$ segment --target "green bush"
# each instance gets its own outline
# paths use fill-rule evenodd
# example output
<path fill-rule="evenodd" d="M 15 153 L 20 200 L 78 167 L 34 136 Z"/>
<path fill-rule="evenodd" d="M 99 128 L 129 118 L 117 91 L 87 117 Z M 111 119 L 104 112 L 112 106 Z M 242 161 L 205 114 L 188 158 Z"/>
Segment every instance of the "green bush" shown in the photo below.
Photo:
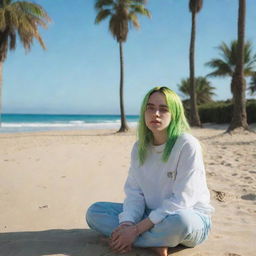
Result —
<path fill-rule="evenodd" d="M 233 110 L 233 105 L 229 100 L 225 101 L 221 101 L 213 102 L 205 104 L 199 106 L 199 112 L 200 118 L 202 123 L 206 123 L 209 122 L 221 124 L 222 123 L 230 123 L 232 118 Z M 256 122 L 256 100 L 251 99 L 253 100 L 247 100 L 246 105 L 247 116 L 247 120 L 248 124 Z"/>

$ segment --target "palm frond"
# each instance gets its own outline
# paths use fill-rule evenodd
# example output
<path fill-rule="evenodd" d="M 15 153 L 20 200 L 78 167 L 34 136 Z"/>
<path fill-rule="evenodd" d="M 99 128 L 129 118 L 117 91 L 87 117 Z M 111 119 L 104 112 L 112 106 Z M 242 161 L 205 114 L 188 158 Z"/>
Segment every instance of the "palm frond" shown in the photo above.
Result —
<path fill-rule="evenodd" d="M 244 75 L 245 77 L 249 77 L 253 75 L 254 74 L 254 70 L 251 69 L 251 67 L 245 67 L 244 70 Z"/>
<path fill-rule="evenodd" d="M 223 42 L 217 48 L 221 57 L 220 59 L 214 59 L 206 63 L 205 65 L 210 67 L 214 69 L 215 70 L 206 76 L 212 76 L 216 77 L 219 76 L 221 77 L 230 76 L 232 77 L 235 70 L 237 59 L 237 42 L 238 41 L 235 40 L 231 41 L 230 46 Z M 252 44 L 250 41 L 246 41 L 244 47 L 244 75 L 247 76 L 251 76 L 254 71 L 255 71 L 256 61 L 256 54 L 254 55 L 252 54 L 253 50 L 252 48 Z"/>
<path fill-rule="evenodd" d="M 119 42 L 125 42 L 127 38 L 128 32 L 128 21 L 124 19 L 123 19 L 118 15 L 112 15 L 109 24 L 109 29 L 114 38 Z"/>
<path fill-rule="evenodd" d="M 136 3 L 143 4 L 143 5 L 147 4 L 148 1 L 146 0 L 129 0 L 131 1 L 128 0 L 129 4 Z"/>
<path fill-rule="evenodd" d="M 108 7 L 113 6 L 115 5 L 115 1 L 113 0 L 97 0 L 95 3 L 94 8 L 95 6 L 95 9 L 99 11 L 103 8 L 104 8 Z"/>
<path fill-rule="evenodd" d="M 132 23 L 135 28 L 139 29 L 140 28 L 140 24 L 139 23 L 138 18 L 135 12 L 130 12 L 128 18 L 129 16 L 129 19 Z"/>
<path fill-rule="evenodd" d="M 213 101 L 212 98 L 215 95 L 217 95 L 212 91 L 216 89 L 210 84 L 206 77 L 196 77 L 195 80 L 195 86 L 197 98 L 197 104 L 201 104 Z M 188 78 L 186 79 L 182 79 L 180 84 L 178 84 L 178 88 L 179 90 L 185 97 L 186 98 L 190 96 L 190 79 Z"/>
<path fill-rule="evenodd" d="M 8 24 L 8 27 L 13 27 L 11 28 L 17 29 L 17 28 L 19 25 L 19 16 L 20 16 L 19 12 L 16 11 L 14 7 L 13 9 L 11 6 L 9 6 L 5 8 L 5 21 L 7 26 Z"/>
<path fill-rule="evenodd" d="M 48 24 L 51 20 L 45 10 L 38 4 L 24 1 L 1 0 L 0 5 L 0 57 L 3 62 L 7 55 L 8 45 L 10 50 L 14 50 L 16 46 L 17 34 L 26 51 L 30 50 L 33 43 L 33 39 L 36 39 L 39 43 L 44 49 L 46 48 L 44 43 L 38 31 L 38 26 L 41 26 L 46 29 Z"/>
<path fill-rule="evenodd" d="M 9 6 L 11 6 L 15 8 L 16 6 L 21 9 L 24 13 L 32 15 L 34 17 L 40 18 L 46 22 L 50 22 L 51 20 L 51 19 L 43 8 L 39 5 L 35 3 L 33 3 L 22 1 L 23 2 L 19 1 L 21 2 L 14 2 L 14 3 Z"/>
<path fill-rule="evenodd" d="M 219 51 L 220 56 L 221 56 L 224 61 L 224 62 L 228 63 L 232 65 L 235 65 L 235 61 L 233 59 L 232 52 L 235 52 L 231 50 L 225 42 L 222 42 L 220 46 L 217 47 L 217 48 Z M 232 49 L 232 46 L 231 47 Z"/>
<path fill-rule="evenodd" d="M 251 96 L 254 96 L 252 95 L 256 94 L 256 72 L 254 72 L 251 77 L 250 84 L 249 82 L 249 87 L 246 89 L 249 90 Z"/>
<path fill-rule="evenodd" d="M 237 41 L 235 40 L 231 42 L 229 52 L 230 50 L 230 54 L 229 56 L 227 55 L 226 61 L 230 63 L 230 64 L 235 66 L 237 62 Z"/>
<path fill-rule="evenodd" d="M 151 12 L 142 5 L 134 4 L 132 4 L 128 7 L 130 7 L 131 11 L 132 12 L 134 13 L 143 15 L 149 17 L 147 18 L 151 18 Z"/>
<path fill-rule="evenodd" d="M 11 2 L 14 0 L 1 0 L 0 3 L 0 8 L 3 8 L 8 5 L 12 3 Z"/>
<path fill-rule="evenodd" d="M 148 17 L 152 17 L 150 11 L 145 8 L 144 5 L 147 1 L 143 0 L 96 0 L 95 5 L 94 5 L 97 12 L 95 23 L 98 24 L 107 17 L 110 17 L 109 24 L 109 30 L 115 39 L 119 42 L 125 42 L 129 31 L 129 26 L 134 27 L 138 29 L 140 26 L 138 18 L 138 15 L 143 15 Z"/>
<path fill-rule="evenodd" d="M 16 48 L 16 33 L 15 32 L 11 32 L 10 35 L 9 47 L 12 51 L 13 50 Z"/>
<path fill-rule="evenodd" d="M 106 9 L 102 9 L 104 10 L 100 10 L 97 15 L 95 19 L 95 23 L 97 24 L 101 22 L 101 21 L 105 19 L 112 14 L 110 10 Z"/>
<path fill-rule="evenodd" d="M 7 55 L 8 47 L 8 32 L 7 34 L 4 30 L 4 32 L 0 32 L 0 39 L 1 37 L 0 44 L 0 61 L 2 62 L 6 59 Z"/>
<path fill-rule="evenodd" d="M 244 71 L 244 75 L 247 76 L 251 76 L 254 72 L 256 69 L 256 55 L 254 55 L 250 60 L 250 56 L 247 61 L 249 62 L 245 63 Z"/>
<path fill-rule="evenodd" d="M 210 76 L 214 77 L 219 76 L 223 77 L 227 76 L 231 76 L 233 72 L 232 68 L 233 67 L 227 64 L 227 63 L 220 59 L 212 59 L 212 60 L 206 63 L 205 65 L 215 69 L 215 70 L 207 75 L 208 77 Z"/>
<path fill-rule="evenodd" d="M 6 26 L 5 14 L 5 10 L 1 8 L 0 11 L 0 31 L 4 31 L 4 30 Z"/>

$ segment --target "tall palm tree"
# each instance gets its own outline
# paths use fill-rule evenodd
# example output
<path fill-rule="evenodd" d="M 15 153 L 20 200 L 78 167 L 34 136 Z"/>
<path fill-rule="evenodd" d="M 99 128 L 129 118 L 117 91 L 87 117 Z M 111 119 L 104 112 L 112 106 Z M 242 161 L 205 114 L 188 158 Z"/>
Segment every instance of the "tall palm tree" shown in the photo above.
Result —
<path fill-rule="evenodd" d="M 128 130 L 128 128 L 125 115 L 123 99 L 124 70 L 123 53 L 123 43 L 126 42 L 129 30 L 129 25 L 134 26 L 137 30 L 140 26 L 138 19 L 138 14 L 146 16 L 150 18 L 151 16 L 149 10 L 145 8 L 146 0 L 96 0 L 95 7 L 97 14 L 95 21 L 96 25 L 97 24 L 109 17 L 109 29 L 112 35 L 117 41 L 119 43 L 120 59 L 120 102 L 121 122 L 121 126 L 118 132 L 124 132 Z"/>
<path fill-rule="evenodd" d="M 197 108 L 196 101 L 195 80 L 194 56 L 195 54 L 195 45 L 196 25 L 196 14 L 202 9 L 203 1 L 204 0 L 189 0 L 189 9 L 192 15 L 192 22 L 191 33 L 190 46 L 189 57 L 190 77 L 190 122 L 191 126 L 201 126 L 201 124 Z"/>
<path fill-rule="evenodd" d="M 221 56 L 221 58 L 215 58 L 210 61 L 206 63 L 206 65 L 214 69 L 213 72 L 210 73 L 206 76 L 215 77 L 233 77 L 235 72 L 235 69 L 238 57 L 237 50 L 237 46 L 238 44 L 236 40 L 235 40 L 230 43 L 230 47 L 226 43 L 222 42 L 220 46 L 217 47 Z M 248 41 L 244 43 L 244 63 L 243 67 L 244 71 L 243 72 L 245 77 L 249 77 L 253 75 L 256 67 L 255 68 L 256 62 L 256 54 L 253 54 L 252 42 Z M 233 95 L 233 83 L 231 83 L 231 91 Z"/>
<path fill-rule="evenodd" d="M 195 85 L 196 93 L 197 105 L 208 103 L 213 101 L 212 97 L 215 95 L 217 95 L 212 91 L 215 90 L 215 87 L 211 86 L 210 81 L 208 81 L 206 77 L 201 77 L 201 76 L 195 78 Z M 182 79 L 180 84 L 178 84 L 178 88 L 182 93 L 185 96 L 189 96 L 190 94 L 190 79 L 188 78 L 186 79 Z"/>
<path fill-rule="evenodd" d="M 244 78 L 244 49 L 245 27 L 246 5 L 246 0 L 239 0 L 238 17 L 238 27 L 237 42 L 238 40 L 237 47 L 237 60 L 234 75 L 232 79 L 233 97 L 233 113 L 231 122 L 226 132 L 230 132 L 237 128 L 241 127 L 248 130 L 247 116 L 246 111 L 246 101 L 245 96 L 246 86 Z"/>
<path fill-rule="evenodd" d="M 41 46 L 45 49 L 45 45 L 38 31 L 38 26 L 47 27 L 47 23 L 50 22 L 50 18 L 45 11 L 40 5 L 26 1 L 0 0 L 0 127 L 1 125 L 2 103 L 2 80 L 3 64 L 7 57 L 8 50 L 15 50 L 17 38 L 18 36 L 23 46 L 28 52 L 30 50 L 34 38 L 37 39 Z"/>

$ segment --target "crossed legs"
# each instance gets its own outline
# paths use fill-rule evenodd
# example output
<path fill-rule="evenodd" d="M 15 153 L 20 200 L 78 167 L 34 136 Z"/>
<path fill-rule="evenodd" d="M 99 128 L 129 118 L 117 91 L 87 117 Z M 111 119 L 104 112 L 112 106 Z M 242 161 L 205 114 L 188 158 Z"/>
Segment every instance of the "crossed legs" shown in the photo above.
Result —
<path fill-rule="evenodd" d="M 207 238 L 210 227 L 210 218 L 193 210 L 185 209 L 168 216 L 161 222 L 157 224 L 151 229 L 140 235 L 135 241 L 134 246 L 137 247 L 154 247 L 154 251 L 159 255 L 163 256 L 167 255 L 167 251 L 168 247 L 176 247 L 179 243 L 189 247 L 193 247 L 202 242 Z M 119 224 L 118 216 L 122 211 L 122 204 L 106 202 L 98 202 L 89 207 L 86 214 L 86 220 L 90 228 L 99 232 L 106 236 L 110 236 L 112 232 Z M 144 218 L 147 217 L 146 212 Z"/>

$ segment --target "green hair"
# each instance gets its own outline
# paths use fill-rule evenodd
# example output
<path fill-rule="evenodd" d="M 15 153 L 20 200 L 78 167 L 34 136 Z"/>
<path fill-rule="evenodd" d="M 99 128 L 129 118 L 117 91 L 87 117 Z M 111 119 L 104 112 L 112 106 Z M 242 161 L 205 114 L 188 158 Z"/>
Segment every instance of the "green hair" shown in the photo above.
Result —
<path fill-rule="evenodd" d="M 173 147 L 177 139 L 183 132 L 188 131 L 190 128 L 184 113 L 184 108 L 182 103 L 179 97 L 175 92 L 170 89 L 166 87 L 155 87 L 148 92 L 145 96 L 142 103 L 141 107 L 140 116 L 138 127 L 138 156 L 141 166 L 144 163 L 146 158 L 148 145 L 153 142 L 153 135 L 146 125 L 145 120 L 145 113 L 147 105 L 149 98 L 153 93 L 158 92 L 162 93 L 165 96 L 169 111 L 171 115 L 171 121 L 167 129 L 168 138 L 162 155 L 162 159 L 165 163 L 169 157 Z"/>

